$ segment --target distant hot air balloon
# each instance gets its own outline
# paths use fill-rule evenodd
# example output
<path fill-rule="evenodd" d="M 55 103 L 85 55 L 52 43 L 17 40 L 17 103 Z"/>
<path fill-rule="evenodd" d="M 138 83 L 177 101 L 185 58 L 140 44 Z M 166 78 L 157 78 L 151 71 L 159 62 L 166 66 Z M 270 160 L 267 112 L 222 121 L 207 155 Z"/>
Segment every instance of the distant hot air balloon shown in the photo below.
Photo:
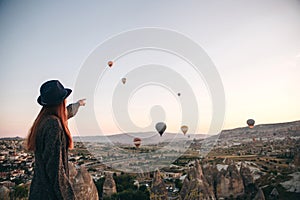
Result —
<path fill-rule="evenodd" d="M 122 83 L 125 84 L 127 79 L 126 78 L 122 78 Z"/>
<path fill-rule="evenodd" d="M 138 147 L 139 149 L 139 147 L 141 144 L 141 139 L 139 138 L 134 138 L 134 140 L 133 141 L 137 149 Z"/>
<path fill-rule="evenodd" d="M 113 61 L 109 61 L 108 64 L 109 67 L 112 67 L 113 63 Z"/>
<path fill-rule="evenodd" d="M 247 126 L 248 124 L 249 128 L 253 128 L 255 123 L 256 122 L 252 119 L 248 119 L 247 122 Z"/>
<path fill-rule="evenodd" d="M 163 122 L 158 122 L 155 127 L 158 132 L 160 135 L 161 136 L 162 136 L 167 127 L 165 123 Z"/>
<path fill-rule="evenodd" d="M 180 93 L 176 94 L 179 96 L 182 94 Z"/>
<path fill-rule="evenodd" d="M 185 136 L 185 134 L 186 134 L 188 130 L 188 126 L 184 125 L 182 127 L 181 125 L 181 130 Z"/>

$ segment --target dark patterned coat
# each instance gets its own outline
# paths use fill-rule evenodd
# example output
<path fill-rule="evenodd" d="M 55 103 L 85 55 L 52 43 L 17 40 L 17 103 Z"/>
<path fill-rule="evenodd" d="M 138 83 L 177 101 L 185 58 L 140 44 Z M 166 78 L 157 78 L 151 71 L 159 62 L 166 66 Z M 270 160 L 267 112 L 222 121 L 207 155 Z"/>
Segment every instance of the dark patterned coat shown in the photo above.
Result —
<path fill-rule="evenodd" d="M 38 128 L 38 132 L 36 138 L 35 163 L 34 170 L 34 174 L 31 185 L 30 190 L 29 200 L 71 200 L 76 199 L 73 189 L 69 180 L 68 157 L 68 142 L 66 134 L 58 117 L 52 116 L 47 116 L 41 123 Z M 77 112 L 79 107 L 79 103 L 69 105 L 67 108 L 68 112 L 68 118 L 73 117 Z"/>

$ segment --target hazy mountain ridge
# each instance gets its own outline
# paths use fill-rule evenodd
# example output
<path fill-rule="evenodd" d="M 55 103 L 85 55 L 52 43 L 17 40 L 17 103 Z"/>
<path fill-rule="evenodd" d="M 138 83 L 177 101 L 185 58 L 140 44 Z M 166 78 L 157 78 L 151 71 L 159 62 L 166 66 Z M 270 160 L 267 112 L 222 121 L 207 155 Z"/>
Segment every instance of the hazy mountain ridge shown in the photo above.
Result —
<path fill-rule="evenodd" d="M 89 142 L 109 143 L 109 142 L 113 143 L 132 144 L 134 137 L 138 137 L 142 139 L 143 144 L 156 144 L 160 142 L 169 142 L 173 140 L 179 141 L 183 140 L 202 139 L 208 136 L 204 134 L 193 134 L 189 135 L 189 134 L 184 135 L 181 133 L 164 133 L 162 137 L 156 132 L 143 132 L 141 133 L 125 133 L 112 135 L 92 136 L 82 136 L 74 137 L 74 141 Z"/>
<path fill-rule="evenodd" d="M 220 135 L 219 139 L 226 138 L 232 138 L 237 137 L 241 138 L 246 137 L 252 139 L 250 138 L 256 137 L 254 138 L 275 137 L 300 136 L 300 121 L 294 121 L 292 122 L 277 123 L 267 124 L 261 124 L 254 126 L 254 128 L 245 127 L 241 127 L 233 129 L 223 130 L 220 134 Z"/>
<path fill-rule="evenodd" d="M 173 140 L 184 140 L 201 139 L 209 137 L 211 135 L 203 134 L 193 134 L 187 133 L 185 136 L 181 133 L 164 133 L 161 138 L 158 133 L 154 131 L 152 132 L 146 132 L 136 133 L 138 132 L 130 133 L 124 133 L 112 135 L 86 136 L 74 136 L 74 141 L 90 142 L 111 143 L 109 142 L 115 143 L 132 144 L 134 137 L 138 137 L 142 139 L 144 144 L 151 144 L 161 142 L 169 142 Z M 300 136 L 300 120 L 296 121 L 279 123 L 265 124 L 256 125 L 252 130 L 248 127 L 240 127 L 226 130 L 222 130 L 219 135 L 219 139 L 230 138 L 247 138 L 251 139 L 254 137 L 260 138 L 261 137 L 273 137 Z M 24 138 L 18 136 L 14 137 L 8 137 L 0 138 L 0 140 L 23 140 Z M 218 135 L 214 135 L 213 137 L 218 137 Z"/>
<path fill-rule="evenodd" d="M 106 143 L 110 142 L 114 143 L 131 144 L 134 137 L 138 137 L 142 139 L 144 145 L 162 142 L 169 142 L 173 140 L 179 141 L 184 140 L 211 138 L 219 137 L 219 139 L 245 139 L 260 138 L 281 137 L 285 137 L 300 136 L 300 120 L 298 121 L 286 122 L 282 123 L 262 124 L 257 125 L 251 129 L 248 127 L 242 127 L 220 131 L 222 132 L 218 135 L 211 136 L 206 134 L 188 134 L 184 135 L 181 133 L 164 133 L 161 138 L 157 132 L 128 133 L 125 133 L 113 135 L 103 136 L 92 136 L 74 137 L 74 141 L 91 142 L 95 142 Z"/>
<path fill-rule="evenodd" d="M 0 138 L 0 140 L 23 140 L 24 138 L 17 136 L 15 137 L 6 137 Z"/>

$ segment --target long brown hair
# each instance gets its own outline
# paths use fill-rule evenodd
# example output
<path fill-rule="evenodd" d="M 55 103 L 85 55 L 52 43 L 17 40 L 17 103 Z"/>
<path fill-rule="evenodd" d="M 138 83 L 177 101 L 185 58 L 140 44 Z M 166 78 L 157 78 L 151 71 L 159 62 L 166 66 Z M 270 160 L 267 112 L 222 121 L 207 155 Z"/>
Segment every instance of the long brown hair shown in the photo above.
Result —
<path fill-rule="evenodd" d="M 72 139 L 71 134 L 68 127 L 66 111 L 66 101 L 63 101 L 62 103 L 56 106 L 46 107 L 44 106 L 39 113 L 34 122 L 30 130 L 27 138 L 26 145 L 27 149 L 30 150 L 34 151 L 36 146 L 36 137 L 38 133 L 38 128 L 40 124 L 44 118 L 50 115 L 53 115 L 59 118 L 60 120 L 64 130 L 67 136 L 68 142 L 68 148 L 71 149 L 73 148 L 73 143 Z"/>

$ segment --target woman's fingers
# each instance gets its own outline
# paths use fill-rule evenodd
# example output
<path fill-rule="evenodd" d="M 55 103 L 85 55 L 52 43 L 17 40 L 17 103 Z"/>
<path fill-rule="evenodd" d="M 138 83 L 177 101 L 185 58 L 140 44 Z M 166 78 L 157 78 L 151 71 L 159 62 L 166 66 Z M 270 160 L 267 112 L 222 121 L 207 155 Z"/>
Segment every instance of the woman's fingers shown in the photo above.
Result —
<path fill-rule="evenodd" d="M 80 105 L 81 106 L 85 106 L 86 103 L 86 99 L 81 99 L 77 101 Z"/>

